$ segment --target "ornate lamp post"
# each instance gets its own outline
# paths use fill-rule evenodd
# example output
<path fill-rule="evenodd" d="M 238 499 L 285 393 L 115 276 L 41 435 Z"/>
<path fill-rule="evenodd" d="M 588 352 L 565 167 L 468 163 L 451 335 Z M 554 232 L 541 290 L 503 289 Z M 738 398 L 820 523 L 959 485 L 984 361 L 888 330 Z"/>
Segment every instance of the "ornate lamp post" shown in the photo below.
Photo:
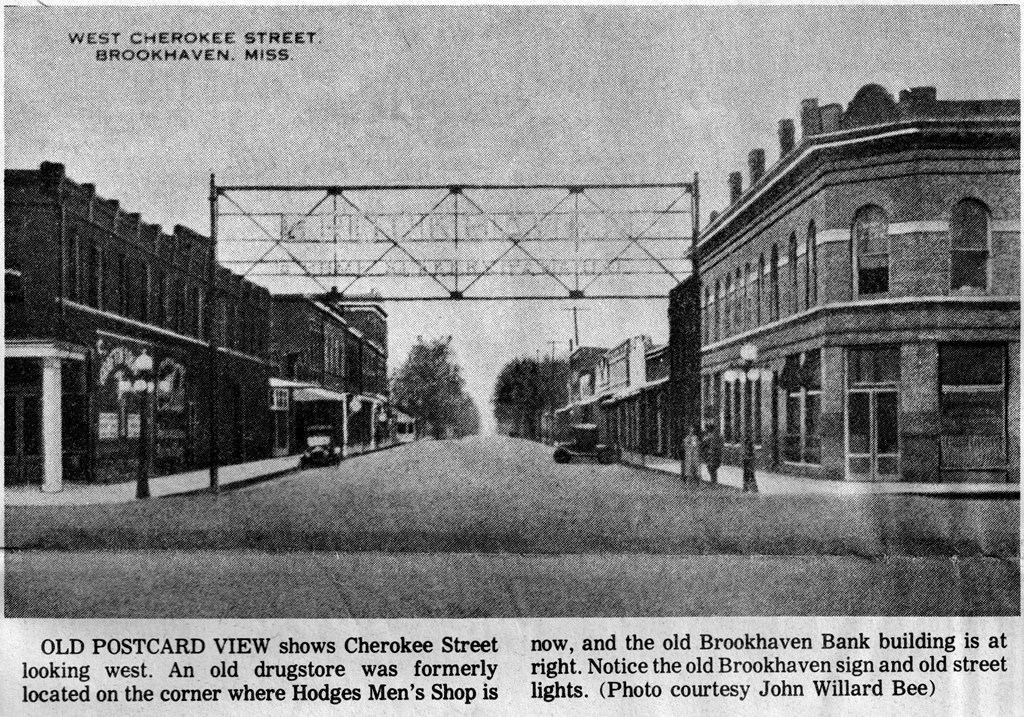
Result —
<path fill-rule="evenodd" d="M 744 433 L 743 474 L 743 492 L 758 492 L 755 471 L 754 438 L 753 433 L 753 408 L 748 406 L 746 413 L 750 419 L 745 420 Z M 758 351 L 756 345 L 748 342 L 742 345 L 740 349 L 741 367 L 746 379 L 748 386 L 752 386 L 754 381 L 759 377 L 759 371 L 754 365 L 758 356 Z"/>
<path fill-rule="evenodd" d="M 753 409 L 749 404 L 745 412 L 747 419 L 744 424 L 742 467 L 743 473 L 743 492 L 758 492 L 755 470 L 754 438 L 753 433 Z M 747 342 L 740 347 L 740 362 L 738 366 L 727 371 L 725 377 L 728 382 L 739 380 L 745 382 L 748 386 L 752 386 L 754 381 L 758 380 L 760 373 L 759 369 L 755 366 L 758 356 L 758 350 L 755 344 Z M 744 390 L 744 396 L 748 395 Z"/>
<path fill-rule="evenodd" d="M 140 414 L 139 453 L 137 476 L 137 486 L 136 497 L 142 499 L 150 497 L 149 479 L 150 465 L 150 447 L 152 430 L 150 424 L 150 395 L 154 390 L 155 386 L 153 380 L 153 360 L 149 354 L 143 351 L 136 359 L 132 365 L 132 372 L 135 378 L 131 385 L 131 391 L 141 398 Z"/>

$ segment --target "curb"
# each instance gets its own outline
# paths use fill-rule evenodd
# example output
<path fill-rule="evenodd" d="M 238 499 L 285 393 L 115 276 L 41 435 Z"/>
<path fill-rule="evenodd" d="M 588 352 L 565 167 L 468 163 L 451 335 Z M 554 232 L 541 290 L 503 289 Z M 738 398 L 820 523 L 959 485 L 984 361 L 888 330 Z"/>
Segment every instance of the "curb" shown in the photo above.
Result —
<path fill-rule="evenodd" d="M 220 487 L 218 494 L 244 488 L 308 469 L 304 469 L 299 466 L 284 469 L 225 484 Z M 182 496 L 198 495 L 209 492 L 209 487 L 174 493 L 170 493 L 157 497 L 157 500 Z M 391 449 L 401 445 L 407 445 L 402 443 L 398 443 L 380 447 L 351 456 L 346 457 L 339 465 L 343 465 L 347 461 L 354 459 L 360 456 L 367 455 Z"/>
<path fill-rule="evenodd" d="M 705 486 L 728 489 L 739 493 L 743 492 L 741 488 L 730 485 L 721 481 L 713 483 L 707 480 L 702 477 L 697 483 L 693 484 L 682 480 L 681 474 L 654 466 L 645 465 L 634 463 L 627 461 L 620 461 L 619 464 L 633 468 L 657 473 L 661 475 L 676 477 L 684 486 Z"/>

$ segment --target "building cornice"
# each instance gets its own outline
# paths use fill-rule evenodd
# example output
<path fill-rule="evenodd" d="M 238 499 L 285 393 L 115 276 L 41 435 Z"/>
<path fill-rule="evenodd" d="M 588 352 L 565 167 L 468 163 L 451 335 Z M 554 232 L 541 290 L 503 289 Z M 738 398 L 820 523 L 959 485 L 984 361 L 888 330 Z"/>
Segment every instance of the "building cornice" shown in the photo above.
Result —
<path fill-rule="evenodd" d="M 98 309 L 66 299 L 57 299 L 58 303 L 64 306 L 81 312 L 113 321 L 158 335 L 200 347 L 209 348 L 210 344 L 206 341 L 170 330 L 133 319 L 127 318 L 114 313 Z M 239 358 L 273 367 L 278 366 L 275 362 L 225 347 L 218 347 L 218 351 Z M 97 330 L 101 333 L 110 333 Z"/>
<path fill-rule="evenodd" d="M 814 319 L 823 314 L 855 310 L 876 310 L 892 306 L 907 307 L 933 305 L 964 306 L 981 306 L 989 304 L 1002 310 L 1015 308 L 1019 311 L 1021 304 L 1021 296 L 932 296 L 930 297 L 901 297 L 884 299 L 851 301 L 825 304 L 743 332 L 701 347 L 701 353 L 709 353 L 734 345 L 749 341 L 759 336 L 785 328 L 791 325 Z"/>
<path fill-rule="evenodd" d="M 705 229 L 693 250 L 701 249 L 722 232 L 746 209 L 776 186 L 807 161 L 822 151 L 854 145 L 861 145 L 883 140 L 953 130 L 980 133 L 1004 131 L 1008 134 L 1015 132 L 1019 135 L 1020 127 L 1019 121 L 992 118 L 988 119 L 956 120 L 943 119 L 929 120 L 919 119 L 815 135 L 804 140 L 800 146 L 785 156 L 757 183 L 750 188 L 734 203 L 728 207 Z"/>
<path fill-rule="evenodd" d="M 87 352 L 85 348 L 64 342 L 39 339 L 4 339 L 4 358 L 53 358 L 79 360 L 84 360 Z"/>

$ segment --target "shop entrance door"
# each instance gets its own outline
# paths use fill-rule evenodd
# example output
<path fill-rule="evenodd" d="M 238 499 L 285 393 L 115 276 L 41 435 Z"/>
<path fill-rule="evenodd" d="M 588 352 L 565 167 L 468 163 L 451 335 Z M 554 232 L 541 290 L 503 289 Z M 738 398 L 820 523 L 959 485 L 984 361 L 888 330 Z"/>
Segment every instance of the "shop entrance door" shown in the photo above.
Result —
<path fill-rule="evenodd" d="M 847 479 L 855 481 L 896 481 L 900 479 L 899 458 L 898 392 L 891 388 L 851 390 L 848 394 L 847 427 Z"/>
<path fill-rule="evenodd" d="M 41 397 L 37 394 L 6 394 L 5 399 L 5 485 L 42 484 L 42 476 Z"/>

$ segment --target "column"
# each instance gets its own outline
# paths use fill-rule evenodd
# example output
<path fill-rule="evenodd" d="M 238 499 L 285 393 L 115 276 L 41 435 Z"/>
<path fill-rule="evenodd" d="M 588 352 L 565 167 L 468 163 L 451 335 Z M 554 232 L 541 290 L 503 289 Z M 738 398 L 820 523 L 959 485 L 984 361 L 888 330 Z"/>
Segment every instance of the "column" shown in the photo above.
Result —
<path fill-rule="evenodd" d="M 913 482 L 941 481 L 939 461 L 941 426 L 938 397 L 938 346 L 936 342 L 906 343 L 901 348 L 899 395 L 900 427 L 900 465 L 903 480 Z"/>
<path fill-rule="evenodd" d="M 821 349 L 822 383 L 820 398 L 821 411 L 819 428 L 821 440 L 821 474 L 823 478 L 841 480 L 846 477 L 845 430 L 845 417 L 844 413 L 846 385 L 845 352 L 842 347 L 826 346 Z"/>
<path fill-rule="evenodd" d="M 43 480 L 42 491 L 47 492 L 58 492 L 62 490 L 62 397 L 61 360 L 56 357 L 44 357 L 42 361 L 42 434 L 43 464 Z"/>
<path fill-rule="evenodd" d="M 347 454 L 349 440 L 348 421 L 348 408 L 349 394 L 341 394 L 345 397 L 342 402 L 342 458 L 345 458 Z"/>

